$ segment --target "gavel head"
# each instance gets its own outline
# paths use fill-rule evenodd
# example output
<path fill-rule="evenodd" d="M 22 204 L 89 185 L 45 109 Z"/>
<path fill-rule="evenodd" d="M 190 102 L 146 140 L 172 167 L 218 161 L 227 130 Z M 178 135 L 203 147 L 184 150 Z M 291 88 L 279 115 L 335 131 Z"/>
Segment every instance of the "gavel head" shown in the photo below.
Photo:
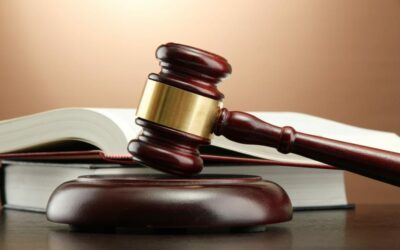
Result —
<path fill-rule="evenodd" d="M 231 65 L 222 57 L 193 47 L 172 43 L 159 46 L 156 52 L 156 57 L 160 61 L 161 71 L 157 74 L 151 73 L 148 77 L 138 109 L 136 123 L 144 128 L 138 138 L 131 141 L 128 146 L 128 150 L 132 155 L 134 159 L 145 165 L 168 173 L 180 175 L 192 175 L 201 171 L 203 166 L 203 162 L 198 151 L 199 146 L 209 144 L 214 125 L 222 106 L 223 94 L 218 91 L 216 85 L 219 81 L 231 73 Z"/>

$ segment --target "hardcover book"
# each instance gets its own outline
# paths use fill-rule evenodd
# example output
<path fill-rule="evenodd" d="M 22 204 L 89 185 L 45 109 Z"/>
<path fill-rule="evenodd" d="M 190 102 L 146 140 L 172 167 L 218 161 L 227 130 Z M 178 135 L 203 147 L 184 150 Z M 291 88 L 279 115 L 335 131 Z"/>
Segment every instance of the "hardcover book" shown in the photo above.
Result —
<path fill-rule="evenodd" d="M 149 174 L 156 173 L 156 170 L 137 165 L 133 167 L 125 165 L 113 164 L 73 163 L 51 163 L 35 162 L 13 161 L 3 161 L 3 168 L 4 173 L 3 198 L 3 203 L 6 208 L 20 209 L 31 211 L 44 212 L 51 193 L 62 183 L 76 178 L 83 175 L 138 174 Z M 241 174 L 256 175 L 260 176 L 264 179 L 277 183 L 285 189 L 289 196 L 295 209 L 299 210 L 310 209 L 320 209 L 343 208 L 348 207 L 342 170 L 323 169 L 297 168 L 284 166 L 248 164 L 244 165 L 231 162 L 232 163 L 207 163 L 202 174 Z"/>

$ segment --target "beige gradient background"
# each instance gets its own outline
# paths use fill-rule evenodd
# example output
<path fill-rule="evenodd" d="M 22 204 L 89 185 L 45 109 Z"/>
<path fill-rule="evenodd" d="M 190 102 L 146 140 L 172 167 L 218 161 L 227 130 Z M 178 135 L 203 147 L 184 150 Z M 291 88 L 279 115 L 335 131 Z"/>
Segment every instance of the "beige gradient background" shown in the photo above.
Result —
<path fill-rule="evenodd" d="M 194 1 L 72 0 L 59 1 L 47 0 L 1 0 L 0 5 L 0 120 L 49 109 L 69 106 L 136 107 L 143 84 L 149 72 L 158 71 L 158 65 L 154 57 L 155 48 L 160 44 L 171 41 L 192 45 L 220 54 L 227 58 L 233 66 L 233 75 L 219 86 L 226 96 L 225 105 L 231 109 L 244 110 L 295 111 L 307 113 L 359 126 L 400 133 L 400 0 L 365 0 L 351 1 L 345 0 L 249 1 L 222 1 L 204 0 Z M 349 201 L 357 203 L 400 203 L 400 189 L 348 173 L 346 177 Z"/>

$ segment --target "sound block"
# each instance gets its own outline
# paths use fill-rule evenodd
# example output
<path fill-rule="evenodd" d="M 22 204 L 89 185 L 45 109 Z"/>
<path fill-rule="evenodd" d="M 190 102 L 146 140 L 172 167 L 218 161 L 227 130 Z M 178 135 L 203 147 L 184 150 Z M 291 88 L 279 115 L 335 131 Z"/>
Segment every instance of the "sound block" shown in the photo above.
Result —
<path fill-rule="evenodd" d="M 237 175 L 201 175 L 191 178 L 181 178 L 160 174 L 156 175 L 101 175 L 81 176 L 75 180 L 63 183 L 53 193 L 49 201 L 47 209 L 47 219 L 52 222 L 68 224 L 76 228 L 131 228 L 154 229 L 205 229 L 238 228 L 258 228 L 267 224 L 283 222 L 292 219 L 292 208 L 290 200 L 285 191 L 275 183 L 263 180 L 259 176 Z"/>

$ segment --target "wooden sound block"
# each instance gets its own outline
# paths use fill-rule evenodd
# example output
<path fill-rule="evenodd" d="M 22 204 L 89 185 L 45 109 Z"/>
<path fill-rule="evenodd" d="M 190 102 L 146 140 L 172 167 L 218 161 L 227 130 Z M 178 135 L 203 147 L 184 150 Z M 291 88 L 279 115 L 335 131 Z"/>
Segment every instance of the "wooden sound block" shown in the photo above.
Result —
<path fill-rule="evenodd" d="M 162 174 L 156 175 L 100 175 L 82 176 L 75 180 L 64 183 L 55 190 L 49 201 L 47 209 L 47 219 L 53 222 L 68 224 L 77 228 L 96 227 L 159 229 L 206 229 L 231 228 L 247 228 L 264 226 L 268 224 L 289 221 L 292 217 L 292 208 L 290 200 L 285 191 L 275 183 L 263 180 L 259 176 L 237 175 L 201 175 L 191 178 L 180 178 Z"/>

